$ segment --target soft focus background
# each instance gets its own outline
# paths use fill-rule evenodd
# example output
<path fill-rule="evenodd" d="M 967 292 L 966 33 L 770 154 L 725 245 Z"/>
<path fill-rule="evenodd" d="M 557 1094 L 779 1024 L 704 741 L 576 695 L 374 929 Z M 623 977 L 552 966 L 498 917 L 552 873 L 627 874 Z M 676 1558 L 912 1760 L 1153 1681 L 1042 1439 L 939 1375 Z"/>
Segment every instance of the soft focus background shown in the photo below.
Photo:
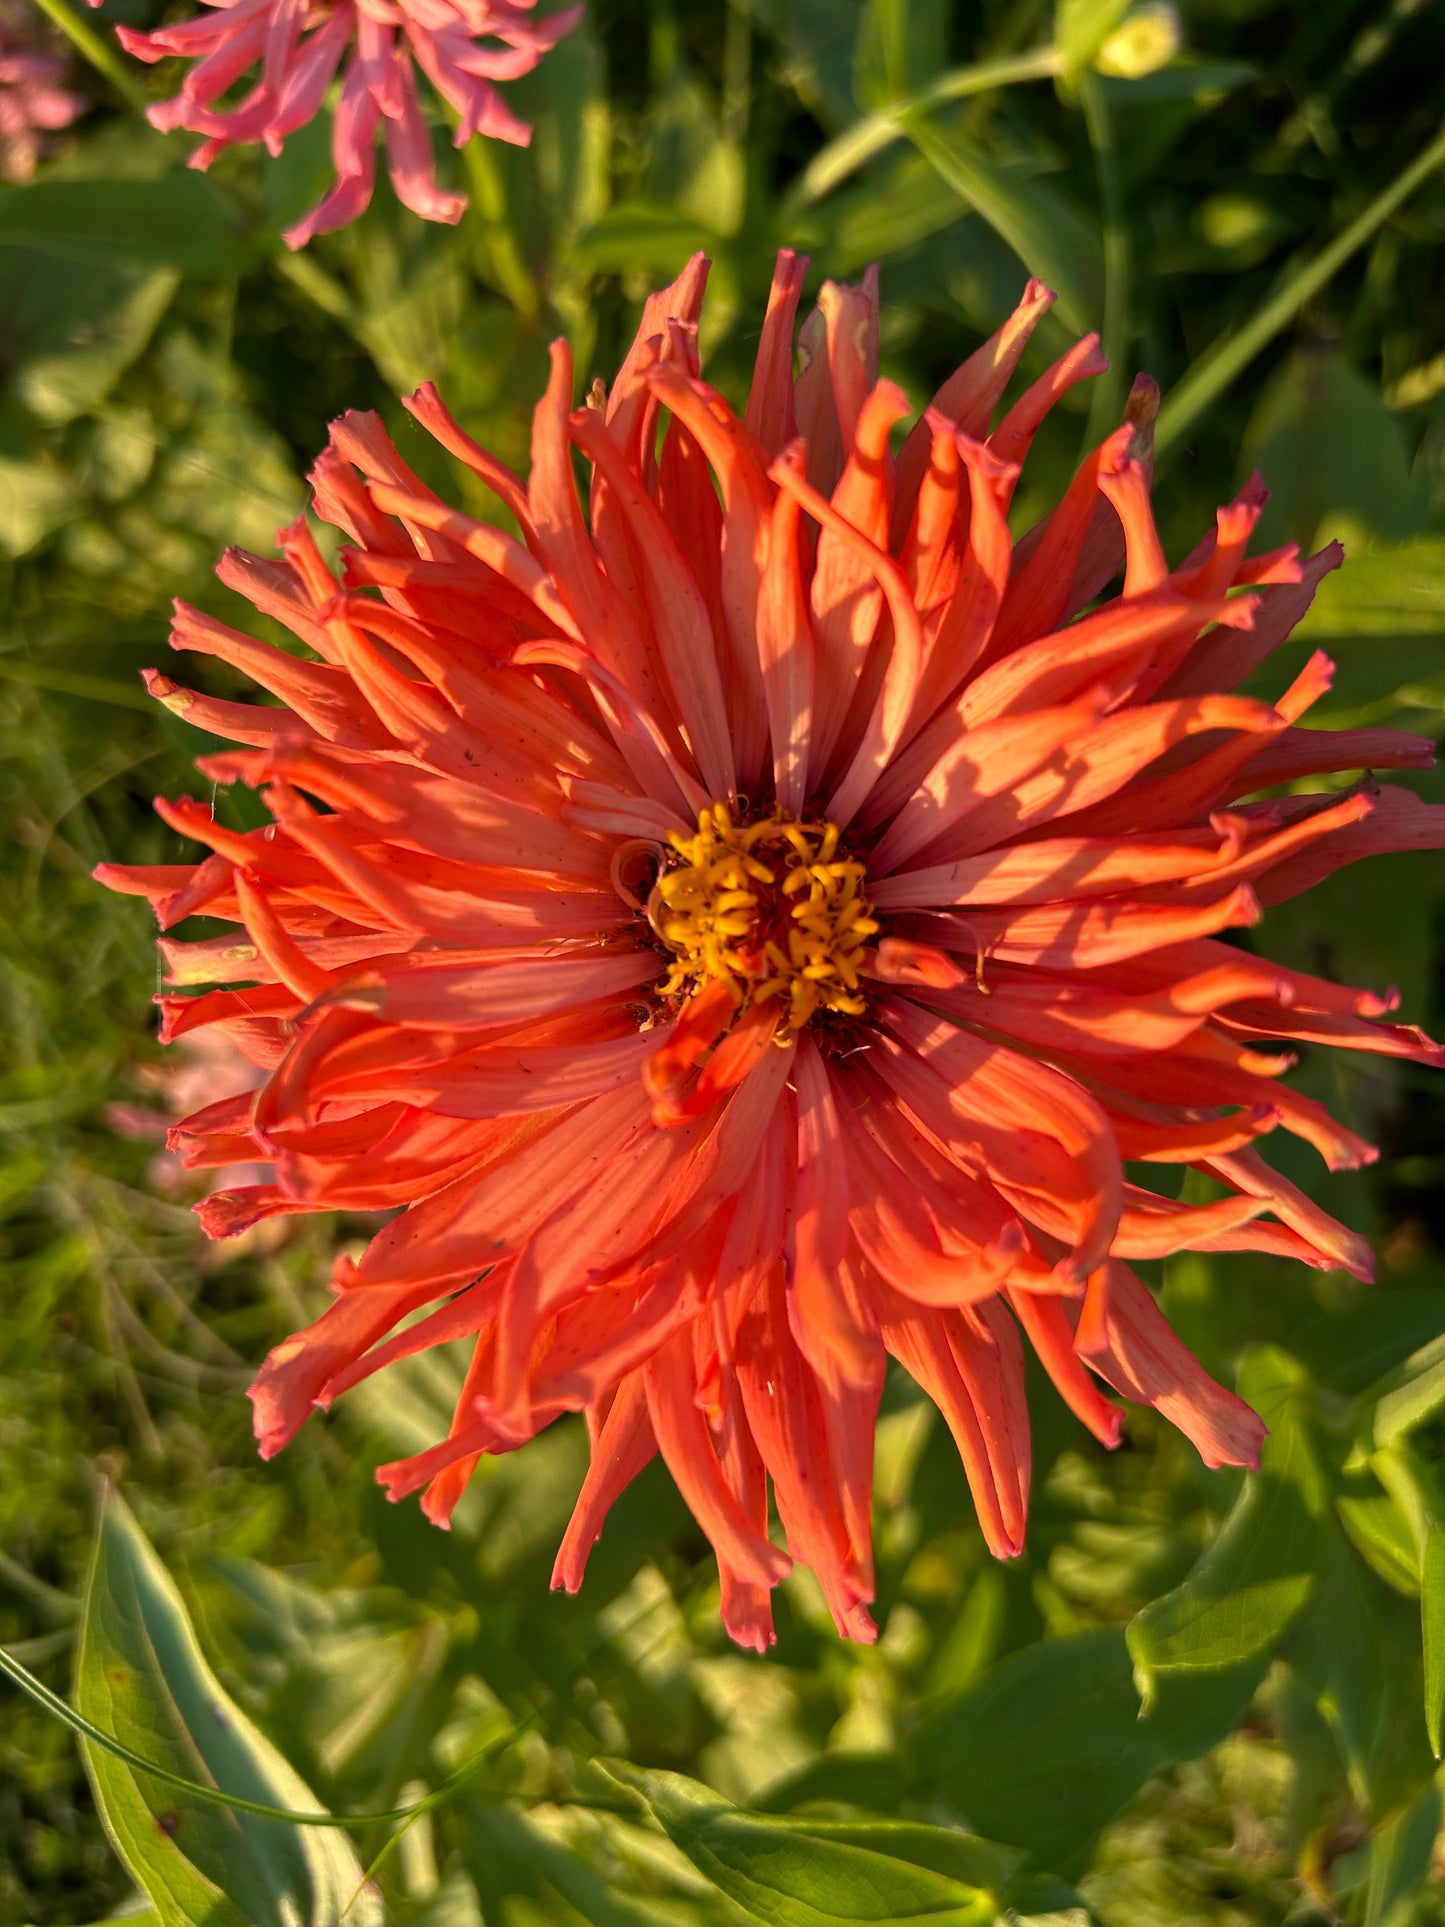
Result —
<path fill-rule="evenodd" d="M 278 1242 L 205 1249 L 147 1121 L 187 1098 L 159 1084 L 148 1002 L 158 982 L 147 915 L 87 880 L 100 857 L 180 861 L 148 799 L 189 789 L 203 739 L 143 697 L 176 593 L 237 619 L 209 572 L 223 544 L 262 548 L 303 503 L 303 472 L 343 407 L 379 407 L 407 458 L 442 480 L 396 394 L 432 378 L 474 435 L 519 463 L 550 336 L 571 335 L 583 384 L 612 374 L 643 295 L 701 246 L 715 261 L 702 347 L 712 378 L 741 392 L 778 244 L 810 252 L 815 283 L 882 263 L 884 367 L 918 400 L 1012 307 L 1029 268 L 1060 294 L 1023 374 L 1098 326 L 1115 371 L 1050 418 L 1017 510 L 1027 527 L 1143 367 L 1164 385 L 1157 502 L 1171 556 L 1184 554 L 1253 466 L 1274 489 L 1264 538 L 1348 544 L 1273 692 L 1312 645 L 1339 663 L 1320 721 L 1398 723 L 1437 735 L 1445 718 L 1445 6 L 1438 0 L 1190 0 L 1174 9 L 1040 0 L 606 0 L 511 98 L 538 123 L 529 153 L 478 144 L 442 162 L 473 202 L 454 231 L 403 215 L 384 186 L 361 223 L 292 257 L 277 238 L 324 184 L 326 125 L 295 135 L 280 162 L 234 153 L 203 178 L 136 111 L 180 76 L 124 62 L 109 27 L 184 17 L 189 5 L 117 0 L 82 21 L 111 77 L 52 32 L 31 0 L 6 0 L 0 29 L 47 39 L 85 110 L 0 192 L 0 985 L 5 1057 L 0 1093 L 0 1641 L 146 1755 L 198 1772 L 181 1732 L 200 1652 L 306 1785 L 254 1751 L 246 1786 L 280 1805 L 373 1811 L 420 1797 L 468 1759 L 477 1770 L 402 1838 L 347 1918 L 451 1927 L 695 1927 L 917 1916 L 1143 1927 L 1445 1923 L 1441 1796 L 1429 1739 L 1445 1695 L 1445 1188 L 1445 1079 L 1383 1059 L 1296 1072 L 1385 1147 L 1376 1168 L 1327 1180 L 1306 1150 L 1282 1162 L 1378 1244 L 1377 1288 L 1241 1255 L 1155 1267 L 1172 1323 L 1272 1424 L 1264 1474 L 1206 1473 L 1185 1441 L 1139 1411 L 1111 1458 L 1037 1385 L 1035 1504 L 1028 1554 L 1009 1568 L 987 1558 L 946 1430 L 903 1378 L 889 1388 L 878 1448 L 879 1646 L 840 1646 L 806 1574 L 782 1587 L 778 1648 L 760 1661 L 725 1643 L 707 1548 L 656 1462 L 617 1506 L 577 1600 L 547 1593 L 549 1565 L 585 1461 L 580 1421 L 481 1471 L 448 1537 L 378 1495 L 368 1469 L 444 1430 L 456 1377 L 433 1355 L 354 1394 L 269 1467 L 255 1460 L 243 1390 L 266 1348 L 312 1314 L 333 1248 L 363 1224 L 307 1223 Z M 71 1733 L 0 1680 L 0 1923 L 79 1923 L 123 1909 L 134 1888 L 108 1843 Z M 294 1836 L 159 1791 L 130 1851 L 172 1884 L 158 1921 L 282 1924 L 287 1879 L 335 1922 L 389 1829 Z M 1283 961 L 1403 995 L 1406 1020 L 1445 1026 L 1445 864 L 1434 854 L 1351 869 L 1250 936 Z M 111 1509 L 84 1607 L 100 1490 L 113 1481 L 136 1517 Z M 122 1832 L 135 1788 L 112 1764 L 101 1787 Z M 625 1784 L 604 1760 L 689 1776 Z M 177 1581 L 190 1622 L 143 1551 L 142 1530 Z M 703 1786 L 782 1822 L 704 1805 Z M 229 1900 L 187 1886 L 190 1855 Z"/>

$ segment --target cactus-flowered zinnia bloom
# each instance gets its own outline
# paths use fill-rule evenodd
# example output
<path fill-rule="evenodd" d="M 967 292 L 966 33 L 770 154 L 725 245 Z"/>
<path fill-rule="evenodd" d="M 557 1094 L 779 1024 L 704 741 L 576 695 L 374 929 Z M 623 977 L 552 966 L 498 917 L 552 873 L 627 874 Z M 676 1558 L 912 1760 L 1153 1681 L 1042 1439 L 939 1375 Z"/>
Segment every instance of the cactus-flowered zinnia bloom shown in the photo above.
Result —
<path fill-rule="evenodd" d="M 283 534 L 281 561 L 229 553 L 220 575 L 307 646 L 304 659 L 181 606 L 174 646 L 224 659 L 280 698 L 280 708 L 221 700 L 151 676 L 167 707 L 243 747 L 203 759 L 207 779 L 258 788 L 275 822 L 242 832 L 196 801 L 159 803 L 165 821 L 211 850 L 200 866 L 104 870 L 113 886 L 150 897 L 167 928 L 199 912 L 236 930 L 163 945 L 175 985 L 217 987 L 161 997 L 169 1036 L 218 1027 L 268 1072 L 265 1084 L 188 1120 L 176 1138 L 198 1164 L 265 1157 L 275 1180 L 199 1207 L 218 1236 L 275 1213 L 405 1206 L 359 1257 L 337 1263 L 330 1309 L 270 1355 L 252 1392 L 262 1452 L 277 1452 L 313 1410 L 396 1358 L 458 1340 L 470 1354 L 450 1436 L 379 1475 L 445 1523 L 480 1455 L 511 1450 L 568 1410 L 586 1413 L 593 1460 L 557 1561 L 556 1583 L 575 1589 L 611 1501 L 659 1451 L 718 1554 L 726 1627 L 744 1645 L 771 1639 L 770 1591 L 795 1559 L 812 1566 L 842 1632 L 868 1639 L 873 1425 L 889 1353 L 927 1390 L 954 1432 L 987 1544 L 1002 1556 L 1021 1549 L 1031 1472 L 1023 1336 L 1084 1425 L 1112 1445 L 1122 1418 L 1097 1381 L 1168 1416 L 1212 1465 L 1255 1463 L 1263 1426 L 1174 1336 L 1129 1261 L 1182 1251 L 1258 1250 L 1369 1276 L 1369 1248 L 1267 1165 L 1258 1145 L 1277 1126 L 1307 1139 L 1332 1167 L 1360 1164 L 1370 1148 L 1283 1082 L 1282 1039 L 1440 1062 L 1420 1032 L 1380 1022 L 1391 1001 L 1272 965 L 1219 937 L 1369 852 L 1445 843 L 1445 811 L 1375 783 L 1241 802 L 1318 772 L 1426 764 L 1430 746 L 1398 731 L 1299 728 L 1330 672 L 1318 656 L 1270 704 L 1229 693 L 1285 640 L 1338 553 L 1245 555 L 1263 495 L 1252 483 L 1172 570 L 1149 512 L 1150 383 L 1045 519 L 1014 544 L 1005 520 L 1032 437 L 1053 402 L 1103 364 L 1086 338 L 994 417 L 1021 350 L 1052 297 L 1037 284 L 890 453 L 906 398 L 876 373 L 877 289 L 827 286 L 792 351 L 803 261 L 781 257 L 744 418 L 700 378 L 695 346 L 704 263 L 652 300 L 612 390 L 575 411 L 569 350 L 557 343 L 524 481 L 467 437 L 429 387 L 407 404 L 419 422 L 512 512 L 520 540 L 440 499 L 411 472 L 373 415 L 343 417 L 313 475 L 316 513 L 343 534 L 338 581 L 302 519 Z M 1183 1166 L 1213 1181 L 1211 1202 L 1178 1201 Z M 592 471 L 585 510 L 573 480 L 578 452 Z M 769 1487 L 788 1550 L 769 1537 Z"/>
<path fill-rule="evenodd" d="M 367 209 L 374 189 L 377 140 L 384 129 L 391 181 L 402 204 L 426 219 L 455 224 L 468 205 L 464 196 L 440 187 L 417 83 L 417 67 L 457 115 L 456 146 L 478 135 L 526 145 L 532 128 L 513 114 L 493 84 L 524 76 L 581 19 L 581 6 L 538 19 L 533 0 L 204 0 L 209 12 L 147 34 L 119 25 L 116 32 L 128 52 L 149 63 L 174 55 L 195 61 L 175 98 L 149 108 L 151 123 L 163 130 L 183 129 L 204 136 L 190 163 L 203 169 L 228 146 L 263 142 L 272 155 L 318 112 L 343 60 L 346 64 L 331 132 L 336 184 L 322 201 L 284 236 L 292 248 L 349 223 Z M 261 71 L 248 92 L 231 106 L 217 105 L 223 95 L 258 65 Z"/>
<path fill-rule="evenodd" d="M 70 126 L 88 105 L 84 96 L 64 86 L 70 63 L 48 27 L 25 0 L 0 0 L 0 181 L 21 182 L 30 179 L 39 158 L 47 151 L 51 135 Z"/>

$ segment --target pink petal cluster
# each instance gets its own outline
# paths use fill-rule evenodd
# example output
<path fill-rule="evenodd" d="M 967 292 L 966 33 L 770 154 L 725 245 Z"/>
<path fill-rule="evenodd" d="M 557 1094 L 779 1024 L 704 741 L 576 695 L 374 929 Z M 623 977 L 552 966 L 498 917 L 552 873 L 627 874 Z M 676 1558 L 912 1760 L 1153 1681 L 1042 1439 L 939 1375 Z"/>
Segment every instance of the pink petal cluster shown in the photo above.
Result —
<path fill-rule="evenodd" d="M 337 179 L 329 194 L 283 237 L 293 249 L 355 220 L 370 204 L 375 181 L 377 136 L 384 128 L 391 181 L 402 204 L 425 219 L 455 224 L 467 207 L 466 197 L 440 187 L 415 75 L 417 66 L 459 118 L 454 142 L 459 149 L 476 134 L 525 146 L 532 128 L 513 114 L 493 84 L 525 76 L 582 18 L 580 5 L 538 20 L 531 0 L 207 0 L 208 13 L 146 34 L 119 25 L 116 32 L 126 50 L 147 63 L 175 55 L 195 62 L 176 96 L 149 109 L 151 123 L 165 132 L 180 128 L 204 136 L 190 163 L 203 170 L 228 146 L 263 142 L 274 157 L 288 136 L 314 119 L 343 62 L 345 69 L 332 126 L 332 150 Z M 244 97 L 228 108 L 217 103 L 259 64 L 260 74 Z"/>
<path fill-rule="evenodd" d="M 29 179 L 46 147 L 46 135 L 68 127 L 87 107 L 86 97 L 63 86 L 68 64 L 65 55 L 46 42 L 42 24 L 22 0 L 0 0 L 0 179 L 13 183 Z"/>

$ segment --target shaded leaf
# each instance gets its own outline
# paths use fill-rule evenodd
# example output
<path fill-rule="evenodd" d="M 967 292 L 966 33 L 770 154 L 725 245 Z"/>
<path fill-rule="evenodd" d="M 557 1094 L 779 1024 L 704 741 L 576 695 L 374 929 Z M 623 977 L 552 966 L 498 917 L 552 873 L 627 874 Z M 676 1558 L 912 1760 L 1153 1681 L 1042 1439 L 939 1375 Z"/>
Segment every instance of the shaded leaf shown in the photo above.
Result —
<path fill-rule="evenodd" d="M 1406 1922 L 1419 1918 L 1414 1903 L 1430 1873 L 1436 1839 L 1442 1820 L 1442 1800 L 1438 1781 L 1428 1783 L 1410 1806 L 1379 1831 L 1371 1844 L 1364 1927 L 1405 1927 Z"/>
<path fill-rule="evenodd" d="M 52 179 L 0 190 L 0 244 L 31 247 L 58 258 L 90 265 L 169 269 L 214 277 L 234 275 L 247 265 L 251 250 L 231 200 L 206 176 L 187 170 L 144 181 Z"/>
<path fill-rule="evenodd" d="M 1123 1629 L 1108 1628 L 1032 1645 L 1008 1656 L 977 1683 L 937 1704 L 920 1726 L 911 1749 L 917 1777 L 949 1798 L 984 1835 L 1027 1849 L 1042 1864 L 1069 1872 L 1096 1833 L 1163 1767 L 1200 1755 L 1233 1729 L 1264 1673 L 1263 1658 L 1206 1672 L 1163 1675 L 1152 1710 L 1143 1717 Z"/>
<path fill-rule="evenodd" d="M 1058 314 L 1071 329 L 1081 332 L 1097 327 L 1102 310 L 1103 257 L 1097 232 L 1055 186 L 1023 164 L 996 162 L 963 137 L 922 119 L 910 123 L 909 134 L 917 147 L 966 204 L 976 209 L 1018 256 L 1026 271 L 1041 278 L 1058 294 Z"/>
<path fill-rule="evenodd" d="M 1165 1669 L 1228 1666 L 1269 1649 L 1305 1603 L 1316 1580 L 1311 1568 L 1316 1532 L 1292 1488 L 1276 1479 L 1248 1479 L 1218 1534 L 1183 1584 L 1143 1609 L 1128 1625 L 1128 1644 L 1147 1698 L 1151 1695 L 1159 1673 Z"/>
<path fill-rule="evenodd" d="M 166 270 L 103 269 L 55 259 L 35 250 L 0 249 L 0 359 L 7 367 L 10 390 L 26 409 L 48 423 L 64 424 L 91 410 L 106 397 L 120 375 L 144 349 L 179 284 L 179 276 Z"/>

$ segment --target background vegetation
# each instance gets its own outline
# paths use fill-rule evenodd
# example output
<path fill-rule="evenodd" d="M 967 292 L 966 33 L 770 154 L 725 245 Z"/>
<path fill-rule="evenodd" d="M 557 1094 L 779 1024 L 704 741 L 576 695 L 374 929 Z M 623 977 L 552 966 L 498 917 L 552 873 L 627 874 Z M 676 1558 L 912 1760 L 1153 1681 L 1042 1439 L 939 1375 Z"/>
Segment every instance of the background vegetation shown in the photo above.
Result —
<path fill-rule="evenodd" d="M 188 13 L 161 0 L 115 0 L 85 23 L 111 76 L 75 57 L 94 106 L 30 184 L 0 190 L 0 958 L 6 1055 L 0 1087 L 0 1637 L 19 1660 L 148 1757 L 286 1806 L 387 1810 L 475 1769 L 400 1839 L 347 1917 L 449 1927 L 722 1927 L 749 1914 L 780 1927 L 860 1915 L 1160 1927 L 1344 1920 L 1365 1927 L 1445 1923 L 1436 1760 L 1445 1661 L 1445 1084 L 1412 1067 L 1303 1064 L 1297 1074 L 1385 1145 L 1379 1166 L 1325 1183 L 1306 1155 L 1290 1173 L 1374 1235 L 1383 1263 L 1374 1290 L 1255 1257 L 1173 1260 L 1155 1280 L 1183 1336 L 1271 1422 L 1263 1474 L 1206 1473 L 1184 1441 L 1139 1412 L 1111 1458 L 1036 1386 L 1037 1492 L 1028 1554 L 1008 1568 L 987 1558 L 946 1432 L 905 1379 L 891 1385 L 879 1436 L 879 1646 L 841 1647 L 806 1575 L 784 1585 L 776 1652 L 758 1661 L 723 1640 L 707 1548 L 656 1464 L 618 1505 L 577 1600 L 547 1594 L 547 1572 L 585 1457 L 575 1423 L 480 1473 L 449 1537 L 379 1497 L 367 1469 L 444 1428 L 456 1375 L 437 1357 L 352 1396 L 269 1467 L 254 1459 L 243 1387 L 266 1348 L 309 1314 L 343 1222 L 217 1260 L 107 1107 L 143 1102 L 155 967 L 145 915 L 88 882 L 101 856 L 178 861 L 148 798 L 187 789 L 200 737 L 144 699 L 136 671 L 162 659 L 169 597 L 227 606 L 208 571 L 224 543 L 263 548 L 303 502 L 303 473 L 341 408 L 374 405 L 419 467 L 431 460 L 395 395 L 433 378 L 471 432 L 519 462 L 551 335 L 571 334 L 583 383 L 613 372 L 642 296 L 700 246 L 715 260 L 703 355 L 724 388 L 745 381 L 776 245 L 810 251 L 815 281 L 883 263 L 884 366 L 918 399 L 1013 305 L 1028 266 L 1060 293 L 1026 374 L 1086 327 L 1102 327 L 1115 373 L 1049 423 L 1018 516 L 1030 523 L 1142 366 L 1165 386 L 1157 497 L 1170 553 L 1182 554 L 1254 465 L 1274 488 L 1266 537 L 1348 541 L 1299 643 L 1337 658 L 1329 722 L 1392 721 L 1438 734 L 1445 711 L 1445 233 L 1439 0 L 1195 0 L 1130 16 L 1107 1 L 856 0 L 606 0 L 512 97 L 538 120 L 530 152 L 474 144 L 453 165 L 474 203 L 457 230 L 422 226 L 380 191 L 364 221 L 291 257 L 277 239 L 326 177 L 326 125 L 297 134 L 276 164 L 243 152 L 202 178 L 135 110 L 176 76 L 125 66 L 108 27 Z M 391 1827 L 304 1833 L 208 1807 L 95 1754 L 100 1795 L 167 1921 L 337 1921 Z M 0 1683 L 0 1921 L 59 1926 L 123 1907 L 134 1885 L 105 1838 L 71 1733 Z M 1281 960 L 1403 994 L 1411 1021 L 1445 1024 L 1445 878 L 1439 858 L 1394 856 L 1271 914 L 1258 941 Z M 101 1480 L 118 1483 L 135 1515 L 112 1505 L 87 1584 Z M 236 1707 L 219 1720 L 202 1649 Z"/>

